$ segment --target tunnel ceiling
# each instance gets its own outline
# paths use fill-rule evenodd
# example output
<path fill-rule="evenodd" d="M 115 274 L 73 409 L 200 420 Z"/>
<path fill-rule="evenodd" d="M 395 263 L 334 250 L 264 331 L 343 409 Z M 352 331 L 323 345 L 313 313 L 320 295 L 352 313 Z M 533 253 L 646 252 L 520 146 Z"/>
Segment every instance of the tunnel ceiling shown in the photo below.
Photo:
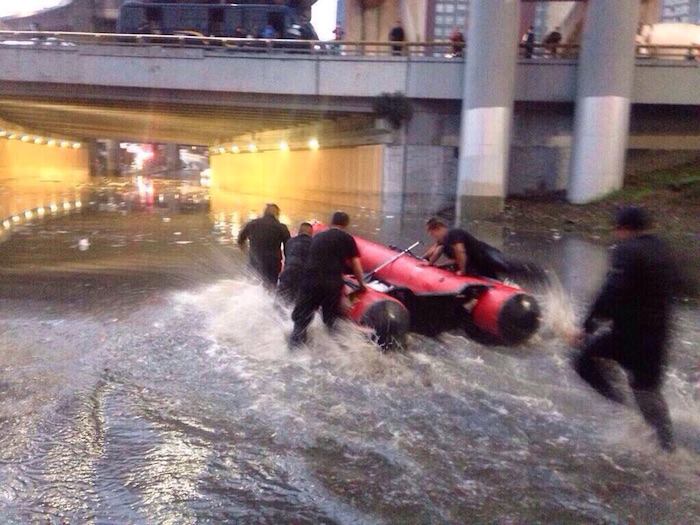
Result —
<path fill-rule="evenodd" d="M 336 120 L 346 114 L 318 110 L 241 107 L 214 107 L 128 101 L 122 102 L 104 102 L 11 98 L 0 98 L 0 118 L 17 125 L 28 133 L 40 135 L 68 137 L 82 140 L 92 138 L 144 142 L 174 142 L 182 144 L 194 144 L 209 145 L 245 134 L 308 125 L 326 120 Z"/>

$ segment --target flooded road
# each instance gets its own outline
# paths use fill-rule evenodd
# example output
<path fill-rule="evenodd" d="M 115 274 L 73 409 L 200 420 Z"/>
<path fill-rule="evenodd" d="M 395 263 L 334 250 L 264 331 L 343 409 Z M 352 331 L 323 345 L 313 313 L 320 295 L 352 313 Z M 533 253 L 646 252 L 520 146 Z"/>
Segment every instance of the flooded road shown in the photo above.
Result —
<path fill-rule="evenodd" d="M 482 226 L 484 236 L 514 255 L 531 257 L 556 273 L 564 288 L 542 298 L 546 313 L 543 330 L 524 349 L 485 348 L 456 333 L 433 339 L 411 335 L 406 352 L 383 354 L 348 322 L 332 338 L 315 322 L 308 351 L 289 353 L 284 342 L 292 322 L 271 309 L 271 298 L 247 277 L 243 257 L 231 242 L 241 224 L 258 204 L 212 194 L 212 202 L 132 201 L 113 197 L 113 188 L 85 189 L 79 210 L 17 221 L 0 248 L 0 508 L 3 523 L 49 522 L 144 523 L 695 523 L 700 518 L 700 311 L 679 305 L 672 345 L 673 362 L 665 388 L 681 448 L 674 456 L 659 455 L 652 435 L 635 411 L 609 405 L 581 383 L 569 367 L 569 351 L 556 335 L 581 309 L 603 279 L 608 257 L 603 247 L 553 233 L 506 232 Z M 399 218 L 369 209 L 351 210 L 355 232 L 402 246 L 423 238 L 421 218 Z M 293 230 L 299 220 L 327 216 L 322 204 L 280 203 Z"/>

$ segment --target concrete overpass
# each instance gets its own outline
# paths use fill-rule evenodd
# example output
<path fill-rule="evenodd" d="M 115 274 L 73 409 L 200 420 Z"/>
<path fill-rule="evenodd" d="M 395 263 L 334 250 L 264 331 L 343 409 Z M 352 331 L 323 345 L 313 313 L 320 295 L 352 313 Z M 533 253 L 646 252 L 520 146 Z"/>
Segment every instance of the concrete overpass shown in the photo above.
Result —
<path fill-rule="evenodd" d="M 341 50 L 325 49 L 296 54 L 273 46 L 251 49 L 249 43 L 203 39 L 192 40 L 163 37 L 94 36 L 81 34 L 58 35 L 64 43 L 26 45 L 7 43 L 8 39 L 19 42 L 31 35 L 5 34 L 0 50 L 0 117 L 34 133 L 69 135 L 77 139 L 108 138 L 231 146 L 256 140 L 277 144 L 279 139 L 323 134 L 323 146 L 383 144 L 382 189 L 395 210 L 411 207 L 433 210 L 453 202 L 456 189 L 456 149 L 460 144 L 460 108 L 471 93 L 465 73 L 470 61 L 451 57 L 446 44 L 410 44 L 402 56 L 392 56 L 387 44 L 345 44 Z M 566 48 L 559 55 L 516 60 L 513 83 L 514 114 L 512 147 L 506 153 L 510 163 L 510 177 L 496 191 L 502 197 L 507 186 L 511 193 L 561 189 L 567 186 L 572 145 L 574 105 L 580 95 L 581 75 L 576 48 Z M 696 120 L 686 119 L 700 103 L 700 67 L 696 61 L 639 57 L 634 65 L 630 101 L 633 106 L 631 148 L 700 150 Z M 372 103 L 381 92 L 403 91 L 414 102 L 415 115 L 402 134 L 374 126 Z M 427 200 L 420 196 L 420 186 L 438 187 Z M 503 83 L 500 74 L 485 79 L 492 88 Z"/>

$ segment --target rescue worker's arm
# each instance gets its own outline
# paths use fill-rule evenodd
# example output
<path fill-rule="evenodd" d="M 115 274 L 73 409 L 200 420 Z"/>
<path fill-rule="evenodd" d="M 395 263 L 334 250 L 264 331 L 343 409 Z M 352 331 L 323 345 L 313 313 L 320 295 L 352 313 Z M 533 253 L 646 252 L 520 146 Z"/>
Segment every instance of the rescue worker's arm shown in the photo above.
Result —
<path fill-rule="evenodd" d="M 237 243 L 239 247 L 243 249 L 245 246 L 245 244 L 249 237 L 250 233 L 250 223 L 247 223 L 244 227 L 239 233 L 239 234 L 237 238 Z"/>
<path fill-rule="evenodd" d="M 634 258 L 632 253 L 622 245 L 613 252 L 612 264 L 605 283 L 598 297 L 592 307 L 589 314 L 584 323 L 584 330 L 588 333 L 592 333 L 596 328 L 596 319 L 608 319 L 612 317 L 615 312 L 621 298 L 629 294 L 634 286 L 633 279 L 633 275 Z"/>
<path fill-rule="evenodd" d="M 455 257 L 455 261 L 457 265 L 457 275 L 465 275 L 468 262 L 468 257 L 464 243 L 454 243 L 452 247 Z"/>
<path fill-rule="evenodd" d="M 426 259 L 428 265 L 434 265 L 443 253 L 444 248 L 441 244 L 436 244 L 429 248 L 426 252 L 423 258 Z"/>
<path fill-rule="evenodd" d="M 363 278 L 363 270 L 360 258 L 358 257 L 353 257 L 351 260 L 351 266 L 353 274 L 357 280 L 360 290 L 362 291 L 367 290 Z"/>

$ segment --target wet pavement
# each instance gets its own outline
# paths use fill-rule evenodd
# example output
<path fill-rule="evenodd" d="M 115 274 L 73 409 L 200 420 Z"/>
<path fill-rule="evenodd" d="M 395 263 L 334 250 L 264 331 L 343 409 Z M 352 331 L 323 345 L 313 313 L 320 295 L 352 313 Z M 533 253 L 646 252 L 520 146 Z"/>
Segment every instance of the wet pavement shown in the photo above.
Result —
<path fill-rule="evenodd" d="M 559 337 L 601 282 L 608 262 L 605 248 L 574 237 L 514 232 L 481 225 L 479 233 L 511 254 L 533 258 L 555 273 L 563 286 L 540 296 L 546 313 L 541 332 L 523 348 L 483 347 L 454 332 L 434 339 L 411 335 L 405 352 L 383 354 L 348 322 L 332 338 L 315 322 L 308 349 L 290 354 L 284 342 L 292 323 L 270 308 L 272 299 L 246 275 L 244 259 L 231 240 L 258 202 L 210 193 L 210 200 L 187 197 L 166 185 L 145 198 L 113 183 L 83 190 L 80 209 L 17 221 L 0 247 L 0 508 L 3 523 L 208 523 L 695 523 L 700 515 L 700 311 L 688 306 L 678 306 L 672 345 L 673 360 L 665 388 L 681 449 L 673 457 L 659 454 L 651 434 L 635 411 L 610 405 L 587 389 L 569 368 L 569 351 Z M 351 209 L 354 230 L 400 247 L 422 238 L 422 217 L 398 218 L 377 210 Z M 282 202 L 291 227 L 304 218 L 324 218 L 329 211 L 319 204 Z"/>

